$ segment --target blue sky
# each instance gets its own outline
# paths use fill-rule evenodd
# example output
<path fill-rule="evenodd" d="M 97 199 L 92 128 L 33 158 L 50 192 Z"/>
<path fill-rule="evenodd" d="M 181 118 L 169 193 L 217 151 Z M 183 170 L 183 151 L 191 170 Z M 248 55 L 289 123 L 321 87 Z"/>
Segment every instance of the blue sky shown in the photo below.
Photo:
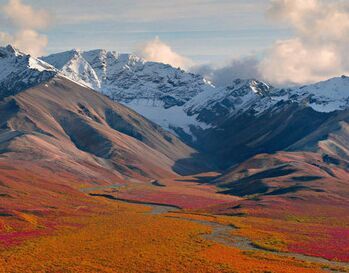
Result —
<path fill-rule="evenodd" d="M 75 48 L 83 50 L 102 48 L 123 53 L 135 53 L 147 60 L 165 63 L 203 74 L 211 79 L 218 79 L 222 82 L 236 78 L 258 78 L 276 85 L 294 85 L 310 83 L 349 73 L 349 56 L 346 51 L 349 40 L 349 0 L 343 0 L 58 0 L 0 0 L 0 44 L 10 43 L 24 52 L 37 56 L 68 50 Z"/>
<path fill-rule="evenodd" d="M 87 0 L 24 0 L 21 2 L 32 6 L 36 9 L 44 9 L 49 11 L 51 20 L 49 28 L 39 31 L 48 36 L 48 46 L 45 50 L 49 53 L 75 48 L 86 49 L 103 48 L 120 52 L 131 52 L 141 44 L 153 39 L 157 36 L 164 42 L 168 44 L 177 52 L 197 62 L 222 62 L 229 58 L 235 58 L 248 55 L 260 55 L 277 40 L 288 38 L 292 35 L 290 29 L 285 25 L 272 22 L 266 18 L 265 13 L 269 6 L 269 0 L 169 0 L 165 1 L 155 0 Z M 11 32 L 11 25 L 1 18 L 2 31 Z M 1 5 L 7 4 L 8 0 L 0 0 Z"/>

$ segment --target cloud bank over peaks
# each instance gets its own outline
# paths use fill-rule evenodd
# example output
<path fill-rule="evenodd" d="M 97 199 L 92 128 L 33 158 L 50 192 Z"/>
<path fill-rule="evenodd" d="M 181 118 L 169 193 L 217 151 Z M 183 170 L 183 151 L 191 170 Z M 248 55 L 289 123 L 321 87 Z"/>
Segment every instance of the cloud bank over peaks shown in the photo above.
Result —
<path fill-rule="evenodd" d="M 349 1 L 339 0 L 270 0 L 270 5 L 265 16 L 274 24 L 280 24 L 288 25 L 293 31 L 293 37 L 277 41 L 267 49 L 261 58 L 242 58 L 230 61 L 223 66 L 205 65 L 194 67 L 193 71 L 205 76 L 217 85 L 225 85 L 237 78 L 255 78 L 266 81 L 277 86 L 298 85 L 316 82 L 349 73 L 349 56 L 348 52 L 349 36 Z"/>
<path fill-rule="evenodd" d="M 319 81 L 343 74 L 349 74 L 349 56 L 347 53 L 347 46 L 349 42 L 349 5 L 348 1 L 333 0 L 334 1 L 316 0 L 272 0 L 267 15 L 277 23 L 283 23 L 288 24 L 293 28 L 295 35 L 293 38 L 277 41 L 268 52 L 260 64 L 259 69 L 262 77 L 268 81 L 278 84 L 301 84 Z"/>
<path fill-rule="evenodd" d="M 189 70 L 195 73 L 202 75 L 207 79 L 211 81 L 214 85 L 219 86 L 226 86 L 232 84 L 235 79 L 261 79 L 261 75 L 258 66 L 260 61 L 254 57 L 250 56 L 238 59 L 234 59 L 222 65 L 218 65 L 208 64 L 194 66 Z"/>
<path fill-rule="evenodd" d="M 193 65 L 193 62 L 189 59 L 177 53 L 167 44 L 161 41 L 159 37 L 156 38 L 143 44 L 136 50 L 136 54 L 148 61 L 159 62 L 165 63 L 170 65 L 174 67 L 179 67 L 183 69 L 187 69 Z"/>

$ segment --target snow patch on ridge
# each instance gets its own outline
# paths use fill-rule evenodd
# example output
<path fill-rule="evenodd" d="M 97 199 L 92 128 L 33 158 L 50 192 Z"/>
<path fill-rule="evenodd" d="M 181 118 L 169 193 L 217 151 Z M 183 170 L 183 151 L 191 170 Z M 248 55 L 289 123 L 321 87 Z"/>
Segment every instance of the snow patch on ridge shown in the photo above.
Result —
<path fill-rule="evenodd" d="M 58 69 L 66 76 L 72 80 L 95 90 L 100 90 L 101 84 L 94 70 L 91 66 L 82 56 L 82 52 L 75 50 L 68 51 L 63 54 L 61 53 L 54 54 L 47 57 L 41 58 L 45 61 L 53 65 Z"/>
<path fill-rule="evenodd" d="M 4 47 L 0 47 L 0 99 L 6 96 L 13 95 L 21 91 L 41 83 L 51 78 L 57 74 L 59 71 L 52 66 L 44 62 L 29 55 L 23 53 L 16 49 L 10 45 Z"/>
<path fill-rule="evenodd" d="M 215 88 L 201 76 L 186 72 L 180 69 L 165 64 L 153 62 L 148 62 L 132 54 L 118 54 L 114 51 L 98 50 L 93 50 L 85 52 L 69 51 L 48 56 L 42 58 L 47 62 L 62 70 L 65 75 L 90 86 L 108 96 L 112 99 L 121 102 L 128 103 L 136 99 L 142 99 L 159 100 L 164 102 L 164 107 L 169 108 L 173 106 L 181 106 L 198 94 L 208 88 Z M 95 84 L 98 80 L 99 84 Z M 64 59 L 64 64 L 61 63 Z"/>
<path fill-rule="evenodd" d="M 206 129 L 210 127 L 206 124 L 197 120 L 196 115 L 190 116 L 185 112 L 183 107 L 179 106 L 174 106 L 170 108 L 164 108 L 162 101 L 139 99 L 141 100 L 134 100 L 129 103 L 124 103 L 124 104 L 145 117 L 150 120 L 156 123 L 165 129 L 170 131 L 176 134 L 173 128 L 181 128 L 187 135 L 193 136 L 191 130 L 192 125 L 201 129 Z"/>
<path fill-rule="evenodd" d="M 343 76 L 330 79 L 326 81 L 321 82 L 311 85 L 305 86 L 291 90 L 290 93 L 291 97 L 289 98 L 292 99 L 292 96 L 296 96 L 296 100 L 300 101 L 304 101 L 317 112 L 330 112 L 347 109 L 349 106 L 349 77 Z"/>

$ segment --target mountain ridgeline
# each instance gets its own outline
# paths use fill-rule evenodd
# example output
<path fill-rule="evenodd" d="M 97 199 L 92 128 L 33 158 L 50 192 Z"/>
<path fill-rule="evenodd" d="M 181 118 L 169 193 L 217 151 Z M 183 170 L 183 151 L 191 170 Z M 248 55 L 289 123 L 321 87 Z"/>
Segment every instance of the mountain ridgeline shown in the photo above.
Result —
<path fill-rule="evenodd" d="M 94 170 L 98 169 L 111 172 L 118 176 L 154 178 L 174 175 L 181 172 L 192 171 L 190 166 L 177 163 L 182 159 L 189 158 L 197 152 L 182 142 L 175 136 L 167 132 L 157 125 L 128 108 L 85 86 L 69 79 L 59 71 L 46 63 L 18 51 L 10 47 L 1 49 L 0 63 L 2 70 L 0 81 L 8 86 L 16 86 L 14 90 L 3 92 L 0 101 L 0 153 L 2 159 L 29 161 L 33 160 L 45 165 L 59 165 L 53 168 L 98 177 Z M 12 81 L 17 74 L 17 82 Z"/>
<path fill-rule="evenodd" d="M 202 77 L 162 63 L 148 62 L 132 54 L 119 54 L 104 50 L 82 51 L 74 50 L 36 59 L 9 46 L 0 49 L 0 152 L 2 158 L 18 160 L 37 160 L 46 165 L 55 164 L 68 171 L 98 176 L 92 170 L 100 169 L 111 172 L 118 176 L 155 178 L 217 170 L 223 171 L 223 176 L 214 183 L 231 189 L 226 192 L 244 196 L 256 192 L 250 189 L 262 187 L 261 194 L 285 189 L 283 184 L 271 185 L 272 178 L 283 177 L 284 168 L 300 173 L 298 177 L 313 177 L 326 178 L 338 181 L 343 175 L 340 170 L 346 172 L 349 165 L 349 78 L 344 76 L 311 85 L 292 88 L 275 88 L 268 84 L 254 79 L 245 80 L 237 79 L 231 85 L 218 88 Z M 302 189 L 303 182 L 290 178 L 297 189 Z M 241 184 L 229 184 L 237 180 L 242 180 Z M 305 169 L 306 164 L 314 167 Z M 274 168 L 275 172 L 265 172 Z"/>
<path fill-rule="evenodd" d="M 348 159 L 348 151 L 342 142 L 346 140 L 347 112 L 349 105 L 349 78 L 344 76 L 311 85 L 292 88 L 275 88 L 266 83 L 256 80 L 236 80 L 229 86 L 217 88 L 203 77 L 160 63 L 148 62 L 132 54 L 118 54 L 104 50 L 82 51 L 73 50 L 44 57 L 41 59 L 59 69 L 65 76 L 95 89 L 111 98 L 127 106 L 176 135 L 189 145 L 207 155 L 221 168 L 225 169 L 232 165 L 243 161 L 254 155 L 262 153 L 271 153 L 284 150 L 289 151 L 299 151 L 303 150 L 328 154 L 341 160 Z"/>

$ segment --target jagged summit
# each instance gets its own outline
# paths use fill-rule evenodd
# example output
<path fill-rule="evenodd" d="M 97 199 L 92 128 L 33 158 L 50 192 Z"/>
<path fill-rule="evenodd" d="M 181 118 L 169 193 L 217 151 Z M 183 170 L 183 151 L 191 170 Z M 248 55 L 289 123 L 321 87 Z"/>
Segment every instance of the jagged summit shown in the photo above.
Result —
<path fill-rule="evenodd" d="M 221 88 L 217 88 L 213 91 L 209 91 L 203 92 L 186 104 L 186 112 L 191 115 L 198 114 L 198 118 L 202 121 L 209 123 L 221 116 L 225 116 L 232 113 L 237 113 L 240 111 L 248 110 L 251 106 L 257 103 L 264 98 L 270 98 L 274 88 L 266 83 L 252 79 L 243 80 L 241 79 L 236 79 L 231 85 Z"/>
<path fill-rule="evenodd" d="M 8 45 L 5 47 L 1 47 L 0 50 L 2 54 L 9 54 L 18 55 L 20 54 L 19 50 L 14 47 L 13 46 L 9 44 L 10 45 Z"/>
<path fill-rule="evenodd" d="M 94 70 L 88 62 L 84 58 L 82 55 L 82 51 L 75 49 L 68 51 L 51 55 L 47 57 L 41 58 L 46 62 L 51 64 L 62 72 L 66 76 L 71 79 L 79 83 L 89 87 L 96 90 L 100 90 L 101 84 Z"/>
<path fill-rule="evenodd" d="M 6 96 L 15 94 L 23 90 L 36 85 L 45 81 L 51 78 L 57 74 L 58 70 L 52 66 L 48 64 L 43 61 L 22 52 L 17 49 L 11 45 L 4 47 L 0 47 L 0 99 Z"/>
<path fill-rule="evenodd" d="M 85 52 L 79 51 L 70 51 L 52 55 L 42 59 L 61 70 L 65 76 L 99 91 L 114 100 L 123 103 L 166 129 L 170 130 L 178 135 L 188 137 L 193 139 L 204 130 L 211 128 L 233 116 L 239 116 L 247 112 L 253 115 L 259 115 L 283 103 L 293 103 L 308 107 L 318 112 L 330 112 L 347 108 L 349 104 L 349 79 L 345 76 L 306 86 L 290 88 L 275 88 L 267 83 L 254 79 L 236 79 L 231 85 L 224 87 L 215 87 L 202 76 L 186 72 L 163 63 L 148 62 L 133 54 L 119 54 L 114 51 L 100 49 Z"/>
<path fill-rule="evenodd" d="M 102 60 L 106 60 L 108 58 L 112 58 L 116 60 L 121 63 L 130 64 L 140 63 L 144 63 L 146 62 L 143 58 L 139 57 L 134 54 L 130 53 L 118 53 L 115 51 L 108 51 L 104 49 L 95 49 L 93 50 L 87 51 L 83 51 L 82 54 L 85 59 L 90 63 L 92 63 L 97 60 L 95 59 L 97 58 Z"/>
<path fill-rule="evenodd" d="M 332 78 L 328 80 L 317 83 L 288 90 L 289 99 L 295 100 L 299 102 L 304 102 L 306 103 L 315 110 L 319 112 L 330 112 L 347 109 L 349 106 L 349 77 L 342 75 L 344 76 Z"/>
<path fill-rule="evenodd" d="M 137 101 L 144 100 L 148 103 L 161 104 L 166 108 L 182 105 L 201 92 L 206 88 L 213 88 L 202 76 L 189 73 L 166 64 L 152 62 L 148 62 L 133 54 L 118 54 L 115 52 L 98 49 L 90 51 L 81 52 L 72 56 L 71 51 L 60 53 L 41 58 L 45 61 L 62 70 L 66 76 L 96 89 L 113 99 L 125 103 L 129 103 L 135 100 Z M 75 65 L 78 63 L 83 65 Z M 90 79 L 87 75 L 91 75 Z"/>
<path fill-rule="evenodd" d="M 45 59 L 50 60 L 54 60 L 55 62 L 54 66 L 58 69 L 62 69 L 67 63 L 69 61 L 74 58 L 75 58 L 81 54 L 81 51 L 78 49 L 74 49 L 67 51 L 53 54 L 48 57 L 41 57 L 40 59 L 44 60 L 45 62 Z"/>
<path fill-rule="evenodd" d="M 4 47 L 0 47 L 0 53 L 1 67 L 0 67 L 3 72 L 11 72 L 11 69 L 16 66 L 16 67 L 20 67 L 21 66 L 40 71 L 56 71 L 57 73 L 57 70 L 54 66 L 50 65 L 39 59 L 34 57 L 29 54 L 26 54 L 22 52 L 18 49 L 11 45 L 8 45 Z M 5 65 L 7 62 L 8 66 L 6 67 Z M 8 69 L 7 71 L 4 69 Z"/>
<path fill-rule="evenodd" d="M 120 53 L 117 58 L 119 62 L 124 63 L 130 64 L 143 63 L 144 65 L 145 61 L 145 60 L 133 54 L 127 53 Z"/>

